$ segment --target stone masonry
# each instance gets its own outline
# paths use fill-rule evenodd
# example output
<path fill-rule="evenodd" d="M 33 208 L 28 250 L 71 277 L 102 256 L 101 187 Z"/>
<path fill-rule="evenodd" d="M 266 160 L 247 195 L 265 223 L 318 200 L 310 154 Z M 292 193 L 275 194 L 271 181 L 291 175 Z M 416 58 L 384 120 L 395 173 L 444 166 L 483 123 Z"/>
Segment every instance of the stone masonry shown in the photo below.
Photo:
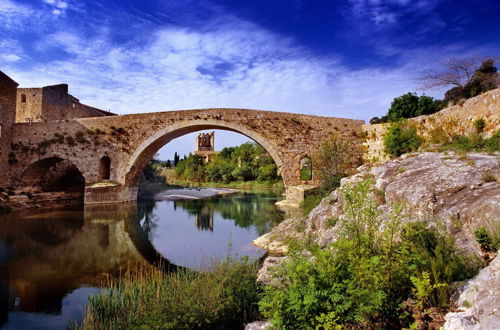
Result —
<path fill-rule="evenodd" d="M 160 112 L 98 117 L 69 119 L 65 118 L 36 122 L 13 123 L 6 119 L 5 126 L 11 133 L 5 141 L 3 138 L 0 172 L 3 176 L 0 182 L 0 188 L 10 187 L 22 184 L 24 173 L 44 159 L 67 160 L 77 167 L 85 179 L 85 204 L 136 200 L 137 188 L 143 168 L 159 149 L 168 142 L 183 135 L 201 130 L 212 129 L 222 129 L 240 133 L 252 139 L 264 147 L 272 156 L 280 170 L 286 188 L 301 184 L 317 184 L 319 180 L 315 176 L 309 181 L 300 180 L 300 160 L 311 155 L 331 133 L 336 133 L 340 138 L 351 142 L 353 165 L 357 164 L 361 156 L 358 148 L 362 140 L 362 120 L 355 120 L 278 112 L 241 109 L 204 109 Z M 15 100 L 19 95 L 14 88 L 15 82 L 3 74 L 0 80 L 0 86 L 7 85 L 8 89 L 1 89 L 2 106 L 2 121 L 5 115 L 15 118 Z M 109 164 L 109 178 L 102 178 L 103 164 Z M 110 162 L 102 162 L 103 158 L 109 158 Z M 106 180 L 105 186 L 99 183 Z"/>

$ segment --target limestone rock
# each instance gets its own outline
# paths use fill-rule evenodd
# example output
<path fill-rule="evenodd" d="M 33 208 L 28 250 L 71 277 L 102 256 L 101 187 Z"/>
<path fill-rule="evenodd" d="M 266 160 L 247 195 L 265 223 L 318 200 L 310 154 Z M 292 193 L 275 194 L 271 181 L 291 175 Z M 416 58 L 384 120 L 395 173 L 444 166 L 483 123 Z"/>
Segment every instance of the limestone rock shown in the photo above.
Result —
<path fill-rule="evenodd" d="M 445 317 L 444 329 L 454 330 L 461 329 L 472 329 L 476 330 L 485 329 L 498 329 L 500 325 L 500 255 L 498 255 L 489 266 L 481 270 L 479 274 L 474 278 L 466 282 L 461 288 L 459 297 L 457 303 L 459 307 L 458 311 L 448 313 Z"/>
<path fill-rule="evenodd" d="M 333 192 L 311 211 L 307 218 L 297 218 L 286 220 L 267 234 L 255 240 L 254 244 L 275 253 L 287 253 L 284 241 L 288 238 L 303 238 L 312 236 L 320 245 L 325 245 L 335 240 L 340 229 L 338 223 L 344 218 L 342 188 L 366 178 L 372 178 L 378 191 L 374 191 L 374 197 L 377 201 L 383 217 L 387 217 L 394 203 L 405 203 L 407 212 L 410 216 L 409 221 L 424 220 L 435 226 L 443 227 L 456 238 L 458 246 L 463 250 L 480 254 L 480 248 L 475 240 L 474 231 L 482 226 L 493 230 L 500 222 L 500 167 L 499 154 L 493 155 L 478 153 L 459 154 L 451 153 L 427 153 L 409 154 L 376 167 L 362 166 L 356 175 L 342 179 L 340 188 Z"/>

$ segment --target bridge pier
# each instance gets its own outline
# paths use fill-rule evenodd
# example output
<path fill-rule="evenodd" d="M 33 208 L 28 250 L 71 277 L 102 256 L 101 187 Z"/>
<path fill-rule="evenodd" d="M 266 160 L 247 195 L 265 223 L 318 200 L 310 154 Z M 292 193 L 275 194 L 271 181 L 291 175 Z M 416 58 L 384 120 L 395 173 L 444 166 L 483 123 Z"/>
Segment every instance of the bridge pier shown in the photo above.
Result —
<path fill-rule="evenodd" d="M 99 204 L 114 203 L 129 202 L 138 200 L 137 199 L 138 186 L 125 186 L 113 183 L 104 182 L 85 187 L 84 202 L 85 205 Z"/>
<path fill-rule="evenodd" d="M 300 184 L 302 185 L 295 185 L 287 186 L 285 196 L 286 194 L 286 199 L 278 202 L 275 204 L 280 207 L 291 207 L 298 208 L 302 202 L 307 196 L 316 192 L 319 187 L 314 185 Z"/>

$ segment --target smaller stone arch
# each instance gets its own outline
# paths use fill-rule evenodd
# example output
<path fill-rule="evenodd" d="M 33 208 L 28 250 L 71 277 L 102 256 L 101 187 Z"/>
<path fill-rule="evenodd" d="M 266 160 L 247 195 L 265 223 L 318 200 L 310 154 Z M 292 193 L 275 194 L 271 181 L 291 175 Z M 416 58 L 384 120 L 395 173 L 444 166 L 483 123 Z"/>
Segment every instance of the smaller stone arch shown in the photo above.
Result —
<path fill-rule="evenodd" d="M 35 162 L 26 168 L 26 169 L 22 174 L 20 180 L 21 185 L 28 191 L 35 192 L 54 192 L 58 191 L 71 192 L 79 192 L 83 193 L 85 185 L 85 178 L 77 167 L 70 161 L 57 157 L 50 157 Z"/>
<path fill-rule="evenodd" d="M 106 181 L 110 180 L 111 174 L 111 160 L 108 156 L 104 156 L 100 159 L 99 176 L 99 180 L 102 181 Z"/>
<path fill-rule="evenodd" d="M 313 171 L 312 158 L 307 155 L 304 156 L 300 158 L 300 179 L 303 181 L 308 181 L 312 180 L 313 176 Z"/>

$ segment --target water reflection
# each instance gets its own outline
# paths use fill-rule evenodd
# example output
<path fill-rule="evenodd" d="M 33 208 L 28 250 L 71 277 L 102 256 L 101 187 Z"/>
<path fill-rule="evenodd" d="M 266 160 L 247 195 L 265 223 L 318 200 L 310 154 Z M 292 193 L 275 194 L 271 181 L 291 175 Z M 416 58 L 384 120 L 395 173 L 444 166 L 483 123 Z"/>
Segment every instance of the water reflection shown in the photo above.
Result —
<path fill-rule="evenodd" d="M 96 288 L 108 277 L 118 276 L 121 270 L 141 264 L 153 264 L 172 269 L 179 266 L 198 267 L 205 258 L 221 259 L 229 252 L 234 255 L 247 255 L 253 258 L 260 257 L 264 253 L 251 245 L 251 241 L 282 219 L 282 214 L 273 207 L 277 197 L 271 194 L 249 194 L 241 193 L 202 200 L 153 202 L 138 204 L 116 204 L 41 210 L 29 210 L 0 216 L 0 327 L 11 328 L 42 328 L 49 329 L 65 327 L 70 320 L 82 321 L 88 295 L 98 292 Z"/>

